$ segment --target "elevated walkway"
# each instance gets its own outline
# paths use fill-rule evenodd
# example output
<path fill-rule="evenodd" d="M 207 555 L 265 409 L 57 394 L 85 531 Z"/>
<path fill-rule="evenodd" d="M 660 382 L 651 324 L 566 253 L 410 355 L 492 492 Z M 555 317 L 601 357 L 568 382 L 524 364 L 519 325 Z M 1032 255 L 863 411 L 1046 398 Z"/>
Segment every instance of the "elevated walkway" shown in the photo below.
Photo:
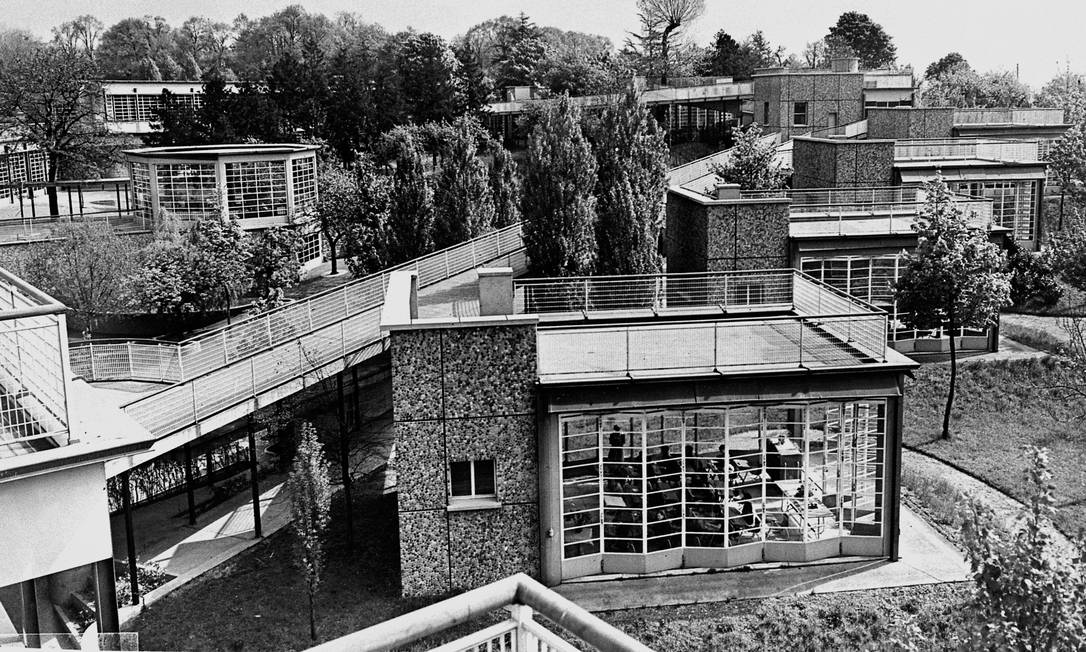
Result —
<path fill-rule="evenodd" d="M 524 270 L 525 261 L 519 223 L 403 264 L 178 343 L 154 344 L 131 342 L 112 345 L 71 346 L 72 373 L 89 381 L 143 381 L 171 383 L 168 387 L 123 403 L 119 408 L 154 436 L 155 444 L 149 451 L 108 462 L 106 469 L 110 477 L 163 454 L 246 415 L 387 350 L 388 338 L 378 327 L 389 275 L 396 270 L 415 270 L 418 274 L 420 287 L 428 287 L 482 265 L 502 265 Z"/>

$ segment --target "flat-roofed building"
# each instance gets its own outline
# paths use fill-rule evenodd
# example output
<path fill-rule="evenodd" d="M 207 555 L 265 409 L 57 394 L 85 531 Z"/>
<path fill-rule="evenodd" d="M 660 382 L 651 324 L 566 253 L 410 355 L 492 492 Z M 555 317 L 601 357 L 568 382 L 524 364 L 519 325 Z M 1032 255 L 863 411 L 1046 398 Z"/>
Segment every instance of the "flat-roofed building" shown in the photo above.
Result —
<path fill-rule="evenodd" d="M 203 105 L 203 81 L 107 80 L 101 86 L 105 125 L 110 131 L 120 134 L 140 135 L 153 133 L 152 125 L 156 120 L 155 112 L 161 105 L 163 91 L 171 93 L 178 104 L 194 109 Z M 235 90 L 234 84 L 230 83 L 225 85 L 229 91 Z"/>
<path fill-rule="evenodd" d="M 3 526 L 0 530 L 0 588 L 17 584 L 22 603 L 21 631 L 29 648 L 39 648 L 41 630 L 52 624 L 39 621 L 38 613 L 52 613 L 51 604 L 66 602 L 69 593 L 91 582 L 95 588 L 99 632 L 118 632 L 112 540 L 106 494 L 105 462 L 150 448 L 153 436 L 119 409 L 128 393 L 94 388 L 73 376 L 68 358 L 64 305 L 0 268 L 0 502 Z"/>
<path fill-rule="evenodd" d="M 167 213 L 183 221 L 229 213 L 246 231 L 256 231 L 279 226 L 296 226 L 302 232 L 303 242 L 299 259 L 304 265 L 311 266 L 321 261 L 320 234 L 310 216 L 317 200 L 316 155 L 318 146 L 298 144 L 223 144 L 225 145 L 152 147 L 125 151 L 131 179 L 132 206 L 135 212 L 152 221 Z"/>
<path fill-rule="evenodd" d="M 733 567 L 763 561 L 804 562 L 847 555 L 896 558 L 903 375 L 915 364 L 886 346 L 886 313 L 792 269 L 617 277 L 512 280 L 513 270 L 480 270 L 478 286 L 416 298 L 411 271 L 392 275 L 381 326 L 391 335 L 402 585 L 407 595 L 438 594 L 522 571 L 552 585 L 578 577 L 614 573 L 647 573 L 676 568 Z"/>

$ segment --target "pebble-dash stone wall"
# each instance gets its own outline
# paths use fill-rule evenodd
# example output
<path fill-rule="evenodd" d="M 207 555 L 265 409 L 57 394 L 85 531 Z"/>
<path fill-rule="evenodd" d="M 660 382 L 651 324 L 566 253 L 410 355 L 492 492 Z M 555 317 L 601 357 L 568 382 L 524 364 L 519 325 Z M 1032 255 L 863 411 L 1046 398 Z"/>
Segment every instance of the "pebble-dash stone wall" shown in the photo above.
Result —
<path fill-rule="evenodd" d="M 914 108 L 898 107 L 896 108 L 871 108 L 867 109 L 868 138 L 877 139 L 910 139 L 949 138 L 953 137 L 954 119 L 954 109 L 950 107 L 928 108 Z"/>
<path fill-rule="evenodd" d="M 789 267 L 789 230 L 788 201 L 778 200 L 761 202 L 743 201 L 716 203 L 704 203 L 673 192 L 668 195 L 667 226 L 667 268 L 670 273 L 767 269 Z"/>
<path fill-rule="evenodd" d="M 402 589 L 405 596 L 431 595 L 472 588 L 518 572 L 539 576 L 538 470 L 535 413 L 536 346 L 535 325 L 474 325 L 391 331 L 391 339 Z M 486 509 L 450 512 L 449 462 L 488 459 L 495 461 L 497 505 Z"/>
<path fill-rule="evenodd" d="M 793 187 L 797 189 L 886 186 L 893 184 L 894 140 L 830 140 L 798 137 L 794 139 L 793 156 Z"/>

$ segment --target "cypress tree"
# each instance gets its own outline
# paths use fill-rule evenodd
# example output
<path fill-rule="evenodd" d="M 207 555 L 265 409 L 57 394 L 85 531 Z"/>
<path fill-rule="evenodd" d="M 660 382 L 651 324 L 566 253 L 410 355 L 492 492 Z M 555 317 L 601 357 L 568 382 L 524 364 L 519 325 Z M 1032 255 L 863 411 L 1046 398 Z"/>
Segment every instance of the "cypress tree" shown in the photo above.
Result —
<path fill-rule="evenodd" d="M 531 134 L 525 168 L 522 208 L 524 238 L 532 274 L 540 276 L 570 276 L 591 274 L 594 270 L 597 252 L 595 232 L 596 212 L 596 199 L 593 193 L 596 181 L 597 165 L 590 146 L 581 128 L 580 112 L 570 101 L 568 95 L 564 95 L 542 106 Z"/>

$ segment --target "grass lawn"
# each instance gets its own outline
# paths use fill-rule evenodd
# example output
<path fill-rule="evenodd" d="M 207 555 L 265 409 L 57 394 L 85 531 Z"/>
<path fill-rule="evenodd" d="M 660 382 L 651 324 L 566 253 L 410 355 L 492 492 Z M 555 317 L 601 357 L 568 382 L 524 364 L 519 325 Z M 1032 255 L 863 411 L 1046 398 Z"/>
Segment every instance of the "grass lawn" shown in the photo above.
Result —
<path fill-rule="evenodd" d="M 292 566 L 293 535 L 287 528 L 153 605 L 140 616 L 135 629 L 139 632 L 141 650 L 281 650 L 310 648 L 305 589 L 299 572 Z M 334 528 L 343 521 L 333 509 L 333 531 L 328 548 L 328 570 L 317 599 L 318 631 L 322 639 L 335 638 L 417 608 L 423 602 L 399 599 L 398 546 L 394 497 L 369 496 L 356 500 L 355 526 L 360 538 L 355 555 L 348 555 L 342 537 Z"/>
<path fill-rule="evenodd" d="M 892 640 L 925 643 L 924 649 L 940 649 L 959 623 L 961 612 L 971 593 L 971 585 L 958 583 L 760 600 L 750 600 L 605 613 L 603 618 L 652 648 L 660 651 L 711 650 L 747 651 L 774 650 L 893 650 Z M 908 632 L 909 626 L 919 627 L 919 632 Z"/>
<path fill-rule="evenodd" d="M 958 466 L 1017 498 L 1024 497 L 1027 445 L 1047 447 L 1058 503 L 1056 524 L 1065 534 L 1073 535 L 1086 526 L 1086 461 L 1086 443 L 1079 415 L 1086 414 L 1086 401 L 1061 398 L 1047 388 L 1058 381 L 1061 372 L 1052 360 L 1014 360 L 1010 361 L 978 361 L 959 366 L 958 392 L 952 413 L 952 439 L 942 441 L 940 434 L 949 376 L 949 364 L 928 364 L 918 369 L 906 388 L 905 444 Z"/>

